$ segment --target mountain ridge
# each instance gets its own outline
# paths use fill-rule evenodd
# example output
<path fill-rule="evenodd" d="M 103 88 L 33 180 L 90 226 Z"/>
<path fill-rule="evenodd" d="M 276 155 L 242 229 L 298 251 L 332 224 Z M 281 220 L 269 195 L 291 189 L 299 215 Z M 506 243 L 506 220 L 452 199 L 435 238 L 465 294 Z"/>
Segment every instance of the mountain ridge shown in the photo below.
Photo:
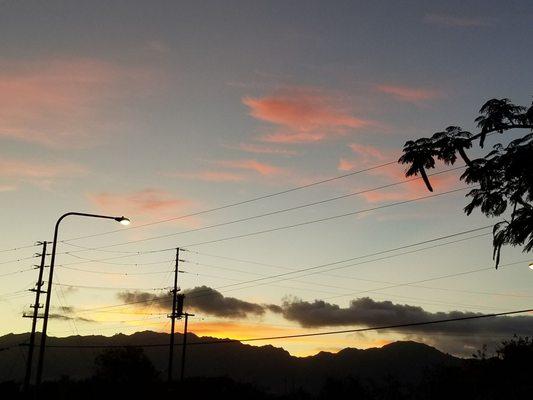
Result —
<path fill-rule="evenodd" d="M 191 377 L 199 376 L 210 377 L 226 376 L 243 383 L 252 383 L 280 393 L 288 386 L 300 387 L 315 393 L 329 377 L 355 377 L 378 380 L 390 376 L 402 382 L 414 382 L 420 379 L 424 372 L 435 366 L 460 364 L 463 360 L 444 353 L 433 347 L 418 342 L 402 341 L 367 349 L 345 348 L 336 353 L 320 352 L 314 355 L 302 357 L 294 356 L 284 349 L 272 345 L 254 346 L 236 341 L 232 342 L 219 338 L 201 337 L 189 332 L 188 338 L 186 376 Z M 156 345 L 143 350 L 163 377 L 167 367 L 169 334 L 151 331 L 140 331 L 130 335 L 118 334 L 110 336 L 98 335 L 58 337 L 48 337 L 49 346 L 75 346 L 71 348 L 50 347 L 47 351 L 44 379 L 58 379 L 66 374 L 74 379 L 84 379 L 91 376 L 94 357 L 102 352 L 104 348 L 76 348 L 76 346 L 137 346 L 151 344 Z M 19 344 L 28 342 L 29 333 L 4 335 L 0 337 L 0 348 L 5 348 L 0 354 L 0 380 L 10 380 L 21 381 L 24 373 L 24 356 L 27 350 Z M 176 347 L 176 374 L 178 375 L 181 356 L 181 347 Z M 183 334 L 176 334 L 176 343 L 181 344 Z M 198 343 L 207 341 L 211 343 L 203 346 Z"/>

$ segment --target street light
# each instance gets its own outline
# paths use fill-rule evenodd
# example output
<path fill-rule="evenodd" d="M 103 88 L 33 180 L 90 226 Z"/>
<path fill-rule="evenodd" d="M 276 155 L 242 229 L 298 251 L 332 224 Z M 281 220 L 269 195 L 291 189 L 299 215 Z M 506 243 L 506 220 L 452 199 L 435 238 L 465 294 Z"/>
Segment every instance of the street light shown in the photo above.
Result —
<path fill-rule="evenodd" d="M 123 216 L 121 217 L 115 217 L 114 219 L 121 224 L 125 226 L 126 226 L 130 225 L 131 221 L 127 218 Z"/>
<path fill-rule="evenodd" d="M 532 271 L 533 269 L 533 262 L 530 262 L 529 265 L 529 267 Z"/>
<path fill-rule="evenodd" d="M 110 219 L 114 220 L 124 225 L 129 225 L 131 221 L 127 218 L 123 216 L 119 217 L 101 215 L 76 212 L 69 212 L 62 215 L 57 221 L 55 226 L 54 235 L 49 274 L 47 289 L 47 293 L 43 318 L 43 324 L 41 336 L 41 340 L 37 370 L 36 381 L 36 387 L 38 388 L 41 382 L 44 362 L 44 358 L 47 333 L 47 326 L 50 307 L 50 302 L 52 291 L 53 271 L 54 273 L 55 260 L 59 227 L 62 220 L 68 216 L 78 216 L 95 218 Z"/>

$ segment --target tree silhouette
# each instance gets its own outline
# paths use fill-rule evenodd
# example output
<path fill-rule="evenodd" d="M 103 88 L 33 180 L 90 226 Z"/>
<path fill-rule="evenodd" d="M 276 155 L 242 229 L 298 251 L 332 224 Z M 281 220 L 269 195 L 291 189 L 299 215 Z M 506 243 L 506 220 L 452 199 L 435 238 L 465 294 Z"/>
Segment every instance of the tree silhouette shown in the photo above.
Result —
<path fill-rule="evenodd" d="M 132 384 L 136 385 L 143 384 L 156 380 L 158 373 L 149 358 L 146 356 L 141 348 L 129 347 L 124 348 L 110 349 L 103 352 L 94 359 L 95 369 L 93 378 L 98 381 L 115 385 L 128 384 Z"/>
<path fill-rule="evenodd" d="M 425 169 L 434 168 L 435 166 L 435 162 L 434 158 L 437 154 L 433 148 L 431 139 L 422 138 L 415 141 L 408 141 L 404 146 L 404 154 L 400 157 L 399 162 L 405 164 L 412 164 L 406 171 L 406 177 L 420 174 L 422 177 L 429 191 L 434 191 L 430 183 Z"/>
<path fill-rule="evenodd" d="M 490 99 L 479 109 L 480 116 L 475 119 L 481 131 L 475 135 L 456 126 L 450 126 L 442 132 L 437 132 L 430 138 L 423 138 L 407 141 L 404 146 L 403 154 L 397 162 L 409 165 L 405 173 L 406 177 L 420 174 L 429 190 L 433 191 L 425 169 L 435 168 L 436 159 L 452 165 L 458 160 L 458 154 L 468 167 L 459 179 L 475 187 L 466 195 L 472 199 L 463 210 L 468 216 L 478 207 L 487 217 L 499 217 L 510 208 L 509 218 L 496 223 L 493 230 L 493 257 L 498 268 L 501 249 L 503 245 L 523 246 L 523 251 L 530 252 L 533 248 L 533 169 L 531 165 L 533 158 L 533 103 L 529 108 L 515 105 L 508 99 Z M 492 151 L 483 157 L 471 160 L 465 151 L 471 148 L 475 140 L 479 139 L 479 145 L 482 149 L 486 138 L 489 134 L 504 132 L 517 129 L 530 131 L 525 136 L 511 141 L 506 147 L 500 143 L 495 144 Z"/>

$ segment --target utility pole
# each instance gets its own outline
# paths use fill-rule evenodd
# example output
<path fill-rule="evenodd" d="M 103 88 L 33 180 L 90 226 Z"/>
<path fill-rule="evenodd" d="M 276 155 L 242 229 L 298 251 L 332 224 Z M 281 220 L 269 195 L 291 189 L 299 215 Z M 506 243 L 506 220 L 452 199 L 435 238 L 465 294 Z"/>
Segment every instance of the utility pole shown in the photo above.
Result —
<path fill-rule="evenodd" d="M 36 266 L 39 270 L 38 279 L 34 289 L 29 290 L 35 292 L 35 303 L 29 307 L 33 308 L 32 315 L 23 314 L 23 317 L 28 318 L 32 318 L 32 326 L 30 336 L 28 351 L 23 389 L 26 394 L 28 392 L 30 383 L 31 377 L 35 340 L 37 320 L 43 317 L 38 315 L 39 309 L 43 307 L 39 302 L 41 293 L 47 293 L 41 289 L 44 284 L 43 276 L 45 265 L 47 241 L 37 243 L 42 245 L 41 260 L 40 265 Z"/>
<path fill-rule="evenodd" d="M 178 301 L 183 297 L 178 295 L 179 288 L 178 287 L 179 260 L 180 249 L 176 247 L 176 255 L 174 277 L 174 283 L 172 291 L 171 289 L 172 299 L 172 313 L 167 317 L 171 318 L 171 328 L 169 350 L 168 370 L 168 374 L 167 379 L 169 383 L 172 381 L 172 374 L 174 355 L 175 329 L 175 320 L 181 317 L 182 308 L 177 311 Z M 181 299 L 181 304 L 184 302 Z"/>
<path fill-rule="evenodd" d="M 182 314 L 185 316 L 184 326 L 184 330 L 182 348 L 181 369 L 180 380 L 183 381 L 184 379 L 185 364 L 186 352 L 187 341 L 188 321 L 188 317 L 190 316 L 194 316 L 194 314 L 190 314 L 186 312 Z"/>

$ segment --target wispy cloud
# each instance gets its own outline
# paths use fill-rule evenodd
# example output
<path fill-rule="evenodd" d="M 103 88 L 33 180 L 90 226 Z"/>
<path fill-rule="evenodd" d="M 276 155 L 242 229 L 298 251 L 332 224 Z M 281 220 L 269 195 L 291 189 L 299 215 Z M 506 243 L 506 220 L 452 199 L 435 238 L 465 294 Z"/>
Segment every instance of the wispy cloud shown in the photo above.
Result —
<path fill-rule="evenodd" d="M 8 178 L 34 179 L 43 178 L 52 178 L 69 177 L 85 175 L 87 171 L 85 168 L 77 164 L 71 163 L 49 163 L 30 161 L 7 159 L 0 159 L 0 176 Z"/>
<path fill-rule="evenodd" d="M 431 13 L 425 15 L 423 19 L 425 23 L 445 26 L 454 27 L 472 28 L 493 26 L 495 22 L 493 18 L 491 18 L 476 16 L 469 17 L 452 15 L 446 14 L 439 14 Z"/>
<path fill-rule="evenodd" d="M 263 176 L 274 176 L 283 174 L 286 172 L 283 168 L 275 166 L 274 165 L 252 159 L 244 159 L 242 160 L 224 160 L 215 162 L 220 166 L 232 169 L 251 171 L 255 172 Z"/>
<path fill-rule="evenodd" d="M 164 173 L 164 176 L 173 177 L 177 177 L 192 180 L 197 180 L 209 182 L 241 182 L 247 179 L 245 175 L 233 172 L 221 171 L 217 171 L 203 170 L 205 171 L 191 172 L 178 172 Z"/>
<path fill-rule="evenodd" d="M 294 156 L 300 154 L 295 150 L 291 150 L 283 148 L 263 145 L 252 143 L 244 143 L 242 142 L 235 146 L 227 145 L 223 147 L 239 150 L 249 153 L 258 154 L 265 154 L 287 156 Z"/>
<path fill-rule="evenodd" d="M 314 88 L 299 88 L 286 88 L 264 97 L 244 97 L 242 101 L 250 110 L 250 115 L 259 120 L 276 126 L 275 130 L 271 133 L 264 135 L 261 139 L 266 142 L 277 143 L 306 143 L 322 141 L 334 137 L 342 136 L 348 134 L 351 130 L 367 126 L 370 122 L 352 115 L 341 96 Z"/>
<path fill-rule="evenodd" d="M 121 66 L 100 60 L 99 59 L 56 59 L 31 62 L 23 61 L 0 61 L 0 137 L 34 143 L 53 148 L 83 148 L 99 142 L 102 138 L 98 132 L 109 131 L 110 127 L 114 123 L 109 114 L 117 100 L 123 100 L 140 88 L 144 88 L 151 79 L 149 72 L 125 66 Z"/>
<path fill-rule="evenodd" d="M 18 183 L 29 183 L 44 189 L 49 189 L 61 179 L 78 178 L 86 175 L 90 172 L 83 166 L 75 163 L 65 162 L 46 162 L 31 160 L 25 160 L 2 158 L 0 161 L 0 178 L 6 179 L 9 183 L 0 185 L 0 191 L 7 191 L 16 190 Z"/>
<path fill-rule="evenodd" d="M 208 182 L 231 183 L 237 183 L 257 179 L 258 175 L 265 178 L 280 177 L 288 177 L 290 172 L 285 169 L 269 163 L 263 162 L 253 159 L 237 159 L 235 160 L 225 160 L 211 161 L 210 163 L 216 165 L 216 170 L 212 167 L 204 170 L 187 172 L 178 171 L 174 172 L 165 172 L 161 174 L 168 177 L 177 177 L 192 180 L 196 180 Z"/>
<path fill-rule="evenodd" d="M 13 185 L 0 185 L 0 192 L 6 192 L 15 191 L 17 190 L 17 186 Z"/>
<path fill-rule="evenodd" d="M 128 193 L 111 193 L 107 192 L 91 193 L 87 195 L 89 200 L 102 211 L 112 215 L 129 215 L 137 221 L 151 220 L 156 220 L 173 217 L 186 212 L 193 206 L 193 201 L 177 197 L 168 191 L 159 189 L 148 188 L 139 191 Z"/>
<path fill-rule="evenodd" d="M 408 102 L 412 103 L 419 104 L 442 97 L 442 93 L 433 89 L 424 88 L 416 87 L 412 87 L 397 85 L 379 85 L 375 87 L 379 92 L 384 93 L 391 96 L 395 99 L 399 101 Z"/>

